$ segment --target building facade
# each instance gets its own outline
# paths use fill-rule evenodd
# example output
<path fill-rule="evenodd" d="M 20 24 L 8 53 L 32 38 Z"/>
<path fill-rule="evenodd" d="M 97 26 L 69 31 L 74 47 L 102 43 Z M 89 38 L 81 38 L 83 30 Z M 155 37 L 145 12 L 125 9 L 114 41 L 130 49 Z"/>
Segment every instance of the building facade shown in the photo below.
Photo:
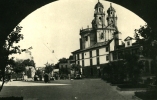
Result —
<path fill-rule="evenodd" d="M 154 61 L 151 59 L 143 56 L 141 52 L 142 48 L 142 47 L 139 43 L 135 41 L 135 39 L 129 36 L 125 38 L 123 42 L 121 39 L 121 33 L 118 29 L 117 23 L 118 17 L 117 19 L 116 11 L 111 4 L 107 11 L 107 17 L 104 10 L 104 6 L 98 1 L 94 8 L 95 9 L 94 14 L 94 18 L 91 23 L 92 27 L 91 28 L 87 27 L 86 29 L 81 29 L 80 32 L 80 49 L 77 50 L 72 52 L 73 55 L 75 59 L 75 63 L 80 65 L 82 66 L 81 71 L 82 75 L 86 77 L 101 77 L 101 75 L 105 73 L 103 73 L 103 68 L 110 62 L 118 61 L 121 60 L 125 60 L 126 56 L 131 54 L 132 55 L 136 55 L 139 57 L 139 61 L 143 61 L 144 65 L 144 67 L 142 70 L 142 78 L 146 79 L 152 77 L 154 77 L 155 70 Z"/>
<path fill-rule="evenodd" d="M 73 56 L 71 56 L 73 55 L 69 56 L 68 60 L 67 58 L 65 62 L 59 62 L 59 72 L 61 78 L 63 76 L 67 78 L 70 77 L 67 75 L 70 75 L 71 71 L 71 65 L 75 63 Z"/>
<path fill-rule="evenodd" d="M 110 54 L 110 51 L 114 50 L 115 46 L 121 44 L 120 40 L 121 38 L 121 33 L 118 31 L 117 22 L 116 10 L 112 7 L 112 4 L 110 4 L 110 6 L 107 11 L 107 16 L 105 16 L 104 6 L 98 1 L 94 8 L 95 9 L 94 14 L 94 18 L 91 23 L 92 25 L 92 27 L 91 28 L 81 29 L 80 32 L 80 49 L 73 52 L 71 53 L 74 55 L 75 59 L 75 63 L 80 65 L 82 66 L 81 71 L 82 74 L 86 77 L 100 77 L 101 75 L 101 67 L 103 66 L 111 60 L 110 57 L 111 59 L 109 52 Z"/>
<path fill-rule="evenodd" d="M 125 40 L 124 38 L 124 42 L 123 44 L 118 46 L 112 51 L 110 51 L 111 62 L 117 61 L 119 60 L 123 60 L 125 59 L 127 55 L 135 55 L 139 57 L 138 60 L 138 61 L 142 61 L 143 63 L 143 67 L 141 76 L 143 80 L 146 80 L 147 78 L 151 78 L 155 77 L 155 68 L 154 63 L 155 63 L 152 59 L 148 57 L 144 57 L 143 52 L 142 54 L 143 47 L 144 46 L 142 46 L 131 37 L 128 36 Z M 133 57 L 132 59 L 134 59 Z"/>

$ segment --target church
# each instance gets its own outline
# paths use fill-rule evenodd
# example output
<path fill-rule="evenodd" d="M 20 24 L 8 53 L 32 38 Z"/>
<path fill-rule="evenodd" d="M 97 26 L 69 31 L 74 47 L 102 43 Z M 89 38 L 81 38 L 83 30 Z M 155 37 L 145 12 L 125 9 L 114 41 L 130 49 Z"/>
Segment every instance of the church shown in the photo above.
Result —
<path fill-rule="evenodd" d="M 80 49 L 77 50 L 72 52 L 73 55 L 75 60 L 75 63 L 80 65 L 82 66 L 81 71 L 82 75 L 83 75 L 86 77 L 100 77 L 101 75 L 101 68 L 107 64 L 108 62 L 113 60 L 112 54 L 109 53 L 112 51 L 114 51 L 115 47 L 121 45 L 121 31 L 120 33 L 117 26 L 117 22 L 118 18 L 116 14 L 116 11 L 112 5 L 111 3 L 107 11 L 107 14 L 105 13 L 103 4 L 98 1 L 94 8 L 96 10 L 92 13 L 94 13 L 94 18 L 91 22 L 92 26 L 91 28 L 87 27 L 86 29 L 81 29 L 80 32 L 80 40 L 79 38 L 80 44 Z"/>

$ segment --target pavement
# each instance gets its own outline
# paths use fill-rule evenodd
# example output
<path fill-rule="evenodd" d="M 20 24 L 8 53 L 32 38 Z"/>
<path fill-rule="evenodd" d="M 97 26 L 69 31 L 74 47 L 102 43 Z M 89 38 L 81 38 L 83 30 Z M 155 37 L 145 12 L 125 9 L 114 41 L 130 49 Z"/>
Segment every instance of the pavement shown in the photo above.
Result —
<path fill-rule="evenodd" d="M 5 84 L 1 92 L 0 93 L 0 97 L 6 97 L 13 96 L 24 97 L 24 100 L 132 100 L 132 96 L 134 95 L 134 91 L 120 91 L 116 90 L 116 86 L 110 86 L 110 84 L 100 79 L 81 79 L 79 80 L 58 80 L 52 81 L 49 83 L 45 83 L 42 81 L 36 81 L 38 82 L 30 81 L 14 81 L 6 83 Z"/>

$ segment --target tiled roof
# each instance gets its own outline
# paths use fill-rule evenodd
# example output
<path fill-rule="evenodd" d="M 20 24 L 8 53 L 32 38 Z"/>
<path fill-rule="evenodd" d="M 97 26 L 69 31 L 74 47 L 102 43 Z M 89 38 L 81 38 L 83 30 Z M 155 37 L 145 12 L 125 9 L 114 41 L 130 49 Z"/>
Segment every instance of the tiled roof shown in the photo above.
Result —
<path fill-rule="evenodd" d="M 98 47 L 104 46 L 110 44 L 113 39 L 110 40 L 105 42 L 101 42 L 94 44 L 94 45 L 87 48 L 81 50 L 81 49 L 75 51 L 72 53 L 77 52 L 78 52 L 91 49 Z"/>
<path fill-rule="evenodd" d="M 123 40 L 125 41 L 132 40 L 133 38 L 129 36 L 125 39 Z"/>
<path fill-rule="evenodd" d="M 103 3 L 98 2 L 95 6 L 95 9 L 99 7 L 100 7 L 104 8 L 102 4 Z"/>
<path fill-rule="evenodd" d="M 73 60 L 73 56 L 71 55 L 70 54 L 69 60 Z"/>
<path fill-rule="evenodd" d="M 101 43 L 97 43 L 90 47 L 88 47 L 91 48 L 103 46 L 108 44 L 108 42 L 99 42 Z M 87 49 L 88 49 L 88 48 L 87 48 Z"/>
<path fill-rule="evenodd" d="M 112 3 L 110 3 L 110 6 L 107 11 L 114 11 L 116 10 L 112 7 Z"/>
<path fill-rule="evenodd" d="M 92 48 L 104 46 L 110 44 L 113 39 L 111 39 L 111 40 L 103 42 L 96 43 L 96 44 L 88 48 L 85 49 L 91 49 Z"/>

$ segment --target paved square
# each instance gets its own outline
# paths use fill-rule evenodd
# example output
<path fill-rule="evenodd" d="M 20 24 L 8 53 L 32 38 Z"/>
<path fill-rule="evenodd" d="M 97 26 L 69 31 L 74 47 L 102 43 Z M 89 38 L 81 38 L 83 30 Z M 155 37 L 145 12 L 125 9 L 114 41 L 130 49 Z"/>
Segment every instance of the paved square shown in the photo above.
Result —
<path fill-rule="evenodd" d="M 28 82 L 16 81 L 10 82 L 6 84 L 5 85 L 1 93 L 0 94 L 1 97 L 16 96 L 23 96 L 24 98 L 24 100 L 126 100 L 126 98 L 126 97 L 121 95 L 121 93 L 116 91 L 115 89 L 116 88 L 109 85 L 109 84 L 100 79 L 84 79 L 80 80 L 61 80 L 51 81 L 50 83 L 38 82 Z M 127 99 L 128 100 L 128 97 Z"/>

